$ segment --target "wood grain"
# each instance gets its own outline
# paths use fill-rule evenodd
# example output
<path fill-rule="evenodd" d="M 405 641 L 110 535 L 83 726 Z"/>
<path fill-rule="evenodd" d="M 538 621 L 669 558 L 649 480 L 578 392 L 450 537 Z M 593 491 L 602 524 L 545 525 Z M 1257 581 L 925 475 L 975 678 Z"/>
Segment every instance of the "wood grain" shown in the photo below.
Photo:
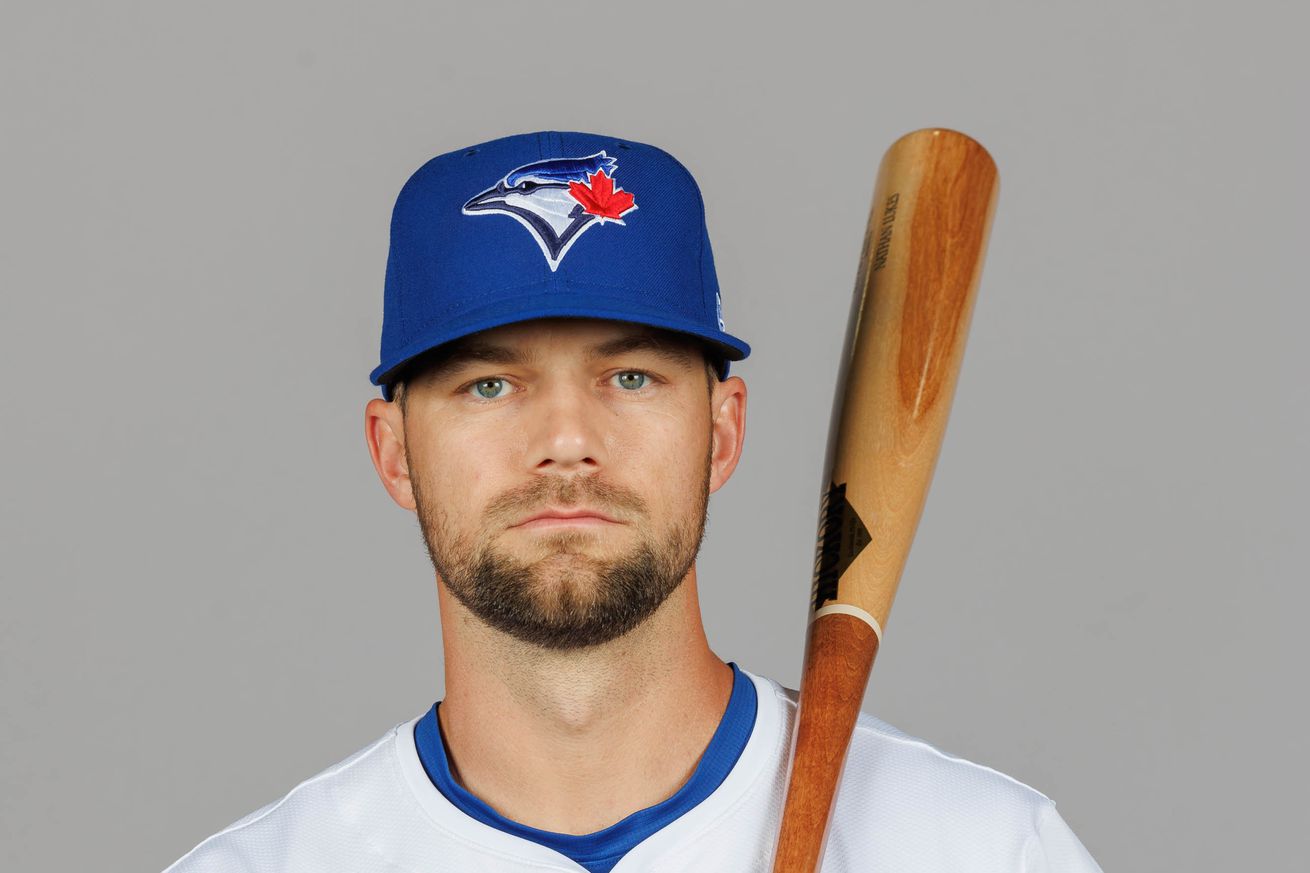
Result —
<path fill-rule="evenodd" d="M 944 435 L 965 346 L 998 192 L 997 168 L 985 149 L 963 133 L 932 127 L 905 135 L 889 148 L 880 166 L 858 270 L 829 433 L 811 611 L 788 788 L 774 864 L 774 873 L 810 873 L 818 869 L 842 766 L 872 667 L 926 499 Z M 869 617 L 869 623 L 848 614 L 813 613 L 838 604 Z"/>
<path fill-rule="evenodd" d="M 798 722 L 792 748 L 797 759 L 809 762 L 810 779 L 792 780 L 775 858 L 775 870 L 816 871 L 828 828 L 830 807 L 844 766 L 846 751 L 856 722 L 878 644 L 877 636 L 867 623 L 850 615 L 834 614 L 811 623 L 803 679 L 809 717 Z"/>

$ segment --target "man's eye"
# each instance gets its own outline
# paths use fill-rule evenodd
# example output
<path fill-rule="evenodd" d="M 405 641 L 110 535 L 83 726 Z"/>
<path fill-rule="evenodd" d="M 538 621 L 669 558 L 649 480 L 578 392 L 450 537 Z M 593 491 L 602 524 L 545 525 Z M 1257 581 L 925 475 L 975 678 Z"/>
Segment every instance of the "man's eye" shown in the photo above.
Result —
<path fill-rule="evenodd" d="M 472 392 L 482 399 L 498 399 L 506 394 L 499 389 L 503 388 L 508 389 L 509 385 L 505 379 L 494 378 L 481 380 L 470 385 L 467 390 Z"/>
<path fill-rule="evenodd" d="M 616 374 L 616 377 L 619 381 L 620 386 L 626 389 L 637 390 L 645 386 L 650 378 L 643 371 L 626 371 Z"/>

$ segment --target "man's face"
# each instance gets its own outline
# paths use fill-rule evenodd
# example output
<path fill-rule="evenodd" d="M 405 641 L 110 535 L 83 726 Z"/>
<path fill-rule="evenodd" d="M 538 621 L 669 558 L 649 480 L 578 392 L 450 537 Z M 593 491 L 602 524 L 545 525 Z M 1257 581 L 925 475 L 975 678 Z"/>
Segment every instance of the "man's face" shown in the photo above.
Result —
<path fill-rule="evenodd" d="M 631 324 L 585 319 L 543 319 L 489 330 L 456 343 L 408 384 L 404 418 L 405 450 L 416 509 L 433 566 L 451 594 L 482 621 L 521 640 L 548 648 L 567 649 L 599 644 L 626 634 L 656 611 L 690 571 L 703 537 L 710 483 L 712 439 L 711 406 L 704 361 L 698 347 L 672 334 Z M 594 513 L 577 519 L 533 516 Z"/>

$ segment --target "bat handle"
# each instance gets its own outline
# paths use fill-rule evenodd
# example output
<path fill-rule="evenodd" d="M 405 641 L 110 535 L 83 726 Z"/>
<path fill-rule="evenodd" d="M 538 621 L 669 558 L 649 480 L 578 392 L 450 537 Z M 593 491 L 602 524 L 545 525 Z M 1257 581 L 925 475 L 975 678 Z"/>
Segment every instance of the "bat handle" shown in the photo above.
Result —
<path fill-rule="evenodd" d="M 773 867 L 774 873 L 813 873 L 819 869 L 837 789 L 880 639 L 871 624 L 850 614 L 835 612 L 820 615 L 811 621 L 807 635 L 805 658 L 792 744 L 792 762 Z"/>

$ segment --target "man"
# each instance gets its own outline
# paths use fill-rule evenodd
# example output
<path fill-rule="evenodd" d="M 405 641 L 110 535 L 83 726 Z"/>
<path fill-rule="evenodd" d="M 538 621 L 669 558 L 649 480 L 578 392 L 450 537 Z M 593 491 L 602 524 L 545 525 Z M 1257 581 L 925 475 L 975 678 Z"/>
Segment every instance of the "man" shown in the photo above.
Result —
<path fill-rule="evenodd" d="M 381 482 L 398 505 L 416 512 L 437 577 L 447 696 L 434 707 L 204 842 L 170 869 L 179 873 L 218 871 L 769 871 L 780 811 L 797 693 L 716 657 L 701 624 L 695 559 L 704 531 L 708 496 L 728 480 L 741 457 L 747 386 L 727 368 L 750 353 L 747 344 L 726 332 L 699 190 L 685 167 L 653 146 L 590 134 L 545 132 L 508 137 L 433 158 L 409 178 L 393 211 L 380 364 L 371 377 L 384 396 L 366 405 L 366 440 Z M 853 738 L 825 855 L 824 871 L 1072 871 L 1099 870 L 1046 796 L 995 771 L 951 756 L 864 714 Z"/>

